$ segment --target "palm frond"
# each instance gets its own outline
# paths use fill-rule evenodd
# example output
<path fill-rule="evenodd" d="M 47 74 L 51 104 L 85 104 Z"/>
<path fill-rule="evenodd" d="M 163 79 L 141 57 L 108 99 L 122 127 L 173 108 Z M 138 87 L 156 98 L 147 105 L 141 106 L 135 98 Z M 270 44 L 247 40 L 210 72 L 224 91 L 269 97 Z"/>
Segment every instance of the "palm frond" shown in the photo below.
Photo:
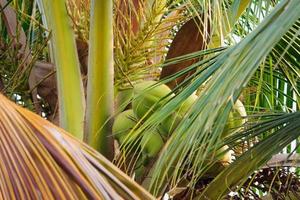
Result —
<path fill-rule="evenodd" d="M 193 177 L 196 179 L 203 173 L 202 166 L 205 157 L 220 144 L 219 135 L 222 131 L 233 102 L 236 100 L 245 84 L 250 80 L 251 76 L 256 70 L 259 64 L 266 55 L 271 51 L 273 47 L 297 20 L 300 14 L 295 11 L 293 6 L 300 6 L 294 1 L 287 1 L 280 4 L 264 22 L 251 34 L 240 43 L 234 47 L 227 49 L 225 52 L 215 59 L 215 63 L 209 68 L 198 74 L 194 79 L 193 83 L 188 86 L 173 99 L 157 112 L 154 113 L 149 119 L 149 124 L 159 121 L 160 122 L 168 116 L 174 110 L 174 106 L 179 104 L 191 94 L 212 75 L 205 88 L 200 95 L 198 100 L 184 119 L 179 125 L 170 138 L 155 166 L 151 188 L 155 195 L 166 179 L 171 176 L 170 184 L 176 184 L 186 172 L 181 170 L 183 166 L 189 166 Z M 275 32 L 271 30 L 277 27 L 281 27 L 280 31 Z M 253 49 L 260 49 L 260 51 L 253 51 Z M 218 99 L 218 101 L 211 101 L 211 99 Z M 259 41 L 265 41 L 263 44 Z M 193 163 L 191 160 L 197 160 Z M 284 20 L 288 19 L 289 23 Z M 289 10 L 288 13 L 285 9 Z"/>
<path fill-rule="evenodd" d="M 269 161 L 274 154 L 278 153 L 286 146 L 295 139 L 299 137 L 300 133 L 300 112 L 280 116 L 274 119 L 264 123 L 256 126 L 242 134 L 248 138 L 262 133 L 266 130 L 270 130 L 273 128 L 281 127 L 279 129 L 261 141 L 253 147 L 247 151 L 222 172 L 213 180 L 199 197 L 194 199 L 220 199 L 230 191 L 243 182 L 250 175 L 257 169 Z"/>
<path fill-rule="evenodd" d="M 1 180 L 2 184 L 0 192 L 5 199 L 17 198 L 24 199 L 36 199 L 40 198 L 47 199 L 117 199 L 121 198 L 128 199 L 153 199 L 153 197 L 114 166 L 101 155 L 63 130 L 55 126 L 33 113 L 14 104 L 1 95 L 0 98 L 0 109 L 1 159 L 0 166 L 2 173 Z"/>

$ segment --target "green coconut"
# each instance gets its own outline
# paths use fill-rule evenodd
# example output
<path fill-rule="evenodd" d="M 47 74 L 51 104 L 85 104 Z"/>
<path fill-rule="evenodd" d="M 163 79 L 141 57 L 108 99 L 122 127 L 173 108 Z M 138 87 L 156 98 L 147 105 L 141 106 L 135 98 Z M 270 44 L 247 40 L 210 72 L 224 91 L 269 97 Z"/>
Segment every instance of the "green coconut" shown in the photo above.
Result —
<path fill-rule="evenodd" d="M 164 97 L 171 92 L 171 91 L 168 86 L 167 86 L 163 84 L 155 87 L 151 89 L 148 89 L 154 84 L 158 82 L 152 81 L 145 81 L 135 85 L 133 90 L 134 92 L 134 97 L 132 102 L 132 106 L 135 114 L 140 118 L 144 117 L 148 112 L 152 112 L 161 105 L 170 99 L 172 95 L 167 98 L 162 102 L 161 102 L 154 109 L 154 106 L 160 99 Z"/>
<path fill-rule="evenodd" d="M 217 150 L 216 153 L 214 155 L 208 156 L 207 163 L 210 162 L 215 161 L 215 163 L 206 171 L 204 176 L 209 177 L 214 177 L 218 175 L 222 170 L 232 162 L 232 151 L 230 151 L 228 146 L 226 145 Z"/>
<path fill-rule="evenodd" d="M 195 94 L 193 94 L 190 96 L 183 102 L 178 111 L 181 115 L 185 115 L 187 112 L 195 102 L 197 100 L 198 96 Z"/>
<path fill-rule="evenodd" d="M 163 146 L 164 144 L 164 142 L 162 138 L 158 132 L 154 132 L 150 134 L 145 134 L 142 138 L 141 142 L 141 146 L 143 150 L 143 154 L 144 153 L 149 157 L 155 157 L 159 152 Z"/>
<path fill-rule="evenodd" d="M 146 170 L 146 167 L 143 165 L 141 165 L 137 167 L 134 172 L 134 180 L 138 182 L 140 182 L 142 177 L 143 177 L 144 174 Z"/>
<path fill-rule="evenodd" d="M 161 122 L 158 128 L 161 134 L 164 138 L 168 138 L 168 137 L 174 130 L 180 122 L 181 122 L 182 118 L 180 114 L 176 112 L 175 112 L 171 114 L 171 115 Z"/>
<path fill-rule="evenodd" d="M 225 145 L 219 149 L 214 153 L 212 153 L 209 155 L 207 160 L 208 162 L 215 161 L 222 163 L 222 165 L 226 165 L 225 166 L 229 165 L 232 161 L 232 151 L 230 151 L 228 146 L 226 145 Z"/>
<path fill-rule="evenodd" d="M 245 117 L 247 116 L 245 108 L 243 104 L 240 100 L 237 100 L 229 114 L 228 119 L 223 132 L 222 135 L 223 138 L 232 134 L 237 131 L 241 130 L 243 124 L 247 122 L 246 121 Z M 235 130 L 234 132 L 232 131 Z"/>
<path fill-rule="evenodd" d="M 228 146 L 226 145 L 224 145 L 224 146 L 220 148 L 217 152 L 217 156 L 218 154 L 222 154 L 221 155 L 217 157 L 218 161 L 222 163 L 225 166 L 229 165 L 232 161 L 232 151 L 230 151 Z"/>
<path fill-rule="evenodd" d="M 125 139 L 128 134 L 136 124 L 138 120 L 135 115 L 132 109 L 124 111 L 118 115 L 117 116 L 114 121 L 112 129 L 114 137 L 121 145 L 123 143 Z"/>
<path fill-rule="evenodd" d="M 123 90 L 117 92 L 117 97 L 116 95 L 117 103 L 117 108 L 121 111 L 122 111 L 127 108 L 128 108 L 130 104 L 133 97 L 133 89 L 131 88 Z"/>
<path fill-rule="evenodd" d="M 135 164 L 134 173 L 134 180 L 139 181 L 137 182 L 141 181 L 141 177 L 142 178 L 144 173 L 145 173 L 146 168 L 145 167 L 145 160 L 147 160 L 148 159 L 146 155 L 142 154 L 141 154 Z"/>
<path fill-rule="evenodd" d="M 198 97 L 197 95 L 193 94 L 185 100 L 176 112 L 173 113 L 168 117 L 159 125 L 159 129 L 164 137 L 168 137 L 174 130 L 181 121 L 186 113 L 195 102 Z"/>

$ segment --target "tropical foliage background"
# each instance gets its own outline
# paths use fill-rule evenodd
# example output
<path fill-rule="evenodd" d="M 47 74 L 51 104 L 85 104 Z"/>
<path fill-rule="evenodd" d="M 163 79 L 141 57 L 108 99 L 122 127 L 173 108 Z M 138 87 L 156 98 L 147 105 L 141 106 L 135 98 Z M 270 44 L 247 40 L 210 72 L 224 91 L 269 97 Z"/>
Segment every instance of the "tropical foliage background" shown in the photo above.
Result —
<path fill-rule="evenodd" d="M 4 199 L 152 199 L 157 198 L 170 199 L 300 199 L 299 143 L 300 127 L 299 98 L 300 92 L 300 0 L 113 0 L 0 0 L 0 89 L 2 94 L 0 98 L 0 193 Z M 114 130 L 120 115 L 133 108 L 135 114 L 134 119 L 124 117 L 122 123 L 130 119 L 133 124 L 122 140 Z M 147 105 L 146 98 L 155 100 L 142 115 L 135 110 L 136 101 Z M 161 128 L 170 125 L 165 133 Z M 154 143 L 148 144 L 155 136 Z"/>

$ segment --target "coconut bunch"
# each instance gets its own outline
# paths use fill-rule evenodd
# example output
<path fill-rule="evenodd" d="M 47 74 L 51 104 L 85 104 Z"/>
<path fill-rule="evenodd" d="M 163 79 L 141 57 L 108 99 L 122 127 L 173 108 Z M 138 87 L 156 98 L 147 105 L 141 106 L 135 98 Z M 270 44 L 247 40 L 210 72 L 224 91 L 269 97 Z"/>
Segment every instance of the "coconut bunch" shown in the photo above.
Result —
<path fill-rule="evenodd" d="M 127 108 L 116 116 L 113 126 L 113 136 L 120 146 L 121 151 L 127 151 L 128 155 L 139 154 L 136 162 L 134 162 L 136 175 L 142 173 L 144 168 L 147 168 L 149 161 L 154 160 L 167 142 L 178 124 L 184 119 L 186 114 L 198 98 L 197 94 L 193 94 L 186 99 L 177 109 L 170 113 L 168 117 L 155 127 L 143 132 L 142 134 L 137 134 L 136 130 L 140 128 L 149 118 L 153 112 L 160 108 L 172 98 L 176 95 L 171 90 L 167 85 L 159 83 L 155 81 L 144 81 L 134 85 L 133 89 L 129 92 L 123 94 L 123 103 L 125 103 Z M 246 112 L 243 103 L 238 99 L 230 113 L 223 133 L 221 137 L 224 138 L 230 136 L 242 128 L 243 124 L 247 121 L 245 120 Z M 215 176 L 226 166 L 231 163 L 233 157 L 232 152 L 227 145 L 226 145 L 219 148 L 216 152 L 212 152 L 207 159 L 207 164 L 214 162 L 215 164 L 207 170 L 206 175 L 210 177 Z M 131 105 L 127 104 L 131 98 Z"/>

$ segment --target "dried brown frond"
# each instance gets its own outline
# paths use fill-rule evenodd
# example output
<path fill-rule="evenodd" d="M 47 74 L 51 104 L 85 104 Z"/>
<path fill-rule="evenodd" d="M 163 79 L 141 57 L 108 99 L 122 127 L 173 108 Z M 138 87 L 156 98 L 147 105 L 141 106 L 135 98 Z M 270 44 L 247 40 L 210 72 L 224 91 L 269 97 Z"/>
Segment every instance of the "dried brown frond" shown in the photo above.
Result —
<path fill-rule="evenodd" d="M 85 144 L 77 140 L 65 131 L 57 127 L 33 113 L 25 109 L 18 106 L 11 102 L 2 95 L 0 95 L 0 168 L 1 172 L 0 181 L 2 183 L 0 187 L 0 192 L 5 199 L 112 199 L 153 199 L 153 197 L 97 152 Z"/>

